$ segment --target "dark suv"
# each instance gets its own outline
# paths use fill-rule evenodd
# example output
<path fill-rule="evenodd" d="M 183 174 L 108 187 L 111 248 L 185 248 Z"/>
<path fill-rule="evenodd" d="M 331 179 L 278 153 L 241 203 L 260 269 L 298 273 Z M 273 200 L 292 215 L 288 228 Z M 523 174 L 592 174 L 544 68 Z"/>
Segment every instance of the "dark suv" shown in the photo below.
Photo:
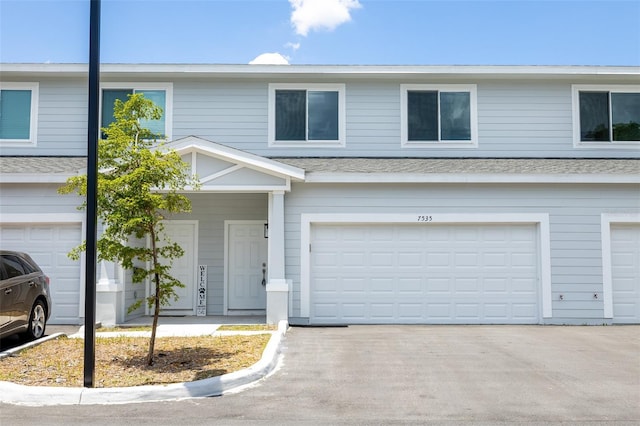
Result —
<path fill-rule="evenodd" d="M 49 285 L 49 279 L 29 255 L 21 252 L 0 250 L 0 338 L 4 338 L 10 335 L 20 333 L 30 340 L 38 339 L 44 335 L 47 321 L 51 314 L 51 301 Z"/>

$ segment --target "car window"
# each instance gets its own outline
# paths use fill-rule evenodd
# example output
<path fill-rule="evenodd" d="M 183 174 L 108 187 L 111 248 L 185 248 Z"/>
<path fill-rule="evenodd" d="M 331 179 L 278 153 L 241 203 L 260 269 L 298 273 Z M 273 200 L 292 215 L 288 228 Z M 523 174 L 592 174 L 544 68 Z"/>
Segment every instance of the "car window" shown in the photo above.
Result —
<path fill-rule="evenodd" d="M 17 256 L 6 255 L 1 257 L 3 267 L 6 273 L 6 278 L 8 279 L 24 275 L 29 272 L 25 271 L 24 265 Z"/>

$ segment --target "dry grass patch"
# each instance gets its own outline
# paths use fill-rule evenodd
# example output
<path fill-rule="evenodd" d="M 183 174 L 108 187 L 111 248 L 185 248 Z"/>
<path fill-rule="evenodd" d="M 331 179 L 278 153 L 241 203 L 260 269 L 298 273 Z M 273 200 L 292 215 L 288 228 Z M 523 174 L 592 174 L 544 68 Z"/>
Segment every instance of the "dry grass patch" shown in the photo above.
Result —
<path fill-rule="evenodd" d="M 277 325 L 261 324 L 248 324 L 246 325 L 222 325 L 215 331 L 273 331 L 277 330 Z"/>
<path fill-rule="evenodd" d="M 249 367 L 260 359 L 271 333 L 248 336 L 238 336 L 160 337 L 156 339 L 154 365 L 147 366 L 145 360 L 148 349 L 149 337 L 130 337 L 96 338 L 95 387 L 121 387 L 166 384 L 193 381 L 222 375 Z M 38 386 L 83 387 L 84 345 L 83 339 L 61 337 L 41 344 L 21 352 L 17 355 L 0 360 L 0 380 L 7 381 L 23 385 Z"/>

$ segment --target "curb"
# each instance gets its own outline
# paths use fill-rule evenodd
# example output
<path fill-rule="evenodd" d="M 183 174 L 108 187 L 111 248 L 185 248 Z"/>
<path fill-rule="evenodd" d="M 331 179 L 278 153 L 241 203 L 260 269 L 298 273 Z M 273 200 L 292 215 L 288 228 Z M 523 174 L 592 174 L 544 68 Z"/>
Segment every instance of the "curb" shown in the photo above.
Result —
<path fill-rule="evenodd" d="M 252 366 L 245 369 L 219 376 L 196 381 L 166 385 L 155 385 L 115 388 L 84 388 L 42 387 L 26 386 L 0 380 L 0 402 L 17 405 L 34 406 L 73 405 L 119 404 L 173 400 L 219 396 L 245 386 L 252 384 L 267 376 L 276 369 L 280 359 L 282 339 L 286 333 L 289 324 L 284 320 L 279 322 L 277 331 L 272 334 L 260 360 Z M 61 333 L 49 337 L 59 337 Z M 22 350 L 15 347 L 16 351 Z"/>

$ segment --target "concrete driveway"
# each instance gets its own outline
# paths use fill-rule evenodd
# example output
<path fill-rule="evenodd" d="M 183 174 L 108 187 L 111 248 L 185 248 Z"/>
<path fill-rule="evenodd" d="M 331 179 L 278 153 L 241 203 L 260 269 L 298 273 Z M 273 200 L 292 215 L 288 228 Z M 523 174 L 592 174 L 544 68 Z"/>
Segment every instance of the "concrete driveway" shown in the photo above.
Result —
<path fill-rule="evenodd" d="M 249 389 L 220 397 L 156 403 L 92 406 L 38 407 L 0 406 L 0 424 L 38 424 L 44 418 L 47 424 L 207 424 L 251 423 L 272 424 L 318 424 L 463 423 L 476 424 L 515 423 L 559 423 L 638 424 L 640 420 L 640 326 L 600 327 L 512 326 L 352 326 L 343 328 L 292 328 L 284 339 L 282 366 L 275 373 Z"/>

